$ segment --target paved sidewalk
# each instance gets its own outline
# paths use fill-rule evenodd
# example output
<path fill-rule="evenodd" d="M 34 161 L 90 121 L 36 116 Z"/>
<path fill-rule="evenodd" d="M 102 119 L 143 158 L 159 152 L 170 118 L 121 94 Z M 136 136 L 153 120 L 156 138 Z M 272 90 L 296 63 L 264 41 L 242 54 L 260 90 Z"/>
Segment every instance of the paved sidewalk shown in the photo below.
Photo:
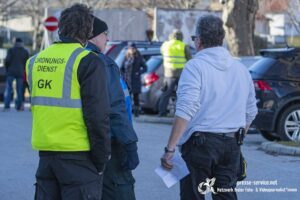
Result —
<path fill-rule="evenodd" d="M 281 155 L 285 155 L 300 156 L 300 148 L 298 147 L 287 146 L 285 145 L 279 144 L 275 142 L 265 142 L 261 144 L 260 149 L 266 151 L 268 153 L 273 153 Z"/>
<path fill-rule="evenodd" d="M 134 120 L 137 122 L 150 123 L 167 124 L 173 124 L 173 122 L 174 118 L 172 117 L 159 117 L 155 115 L 140 115 L 139 117 L 135 117 Z"/>
<path fill-rule="evenodd" d="M 24 112 L 18 112 L 13 109 L 8 112 L 0 112 L 0 132 L 1 136 L 0 145 L 0 158 L 1 162 L 0 169 L 0 200 L 32 200 L 34 192 L 34 177 L 38 161 L 38 156 L 37 152 L 32 150 L 30 142 L 31 138 L 31 114 L 26 108 Z M 245 143 L 242 147 L 243 153 L 248 163 L 247 185 L 240 185 L 239 189 L 247 189 L 247 192 L 238 192 L 239 199 L 246 200 L 281 200 L 285 199 L 294 200 L 299 200 L 300 192 L 299 180 L 300 174 L 300 161 L 299 157 L 268 154 L 257 149 L 265 141 L 260 134 L 250 134 L 245 138 Z M 170 125 L 150 123 L 134 122 L 134 126 L 139 138 L 138 148 L 139 146 L 140 166 L 133 172 L 136 180 L 135 188 L 137 200 L 179 200 L 179 184 L 169 189 L 167 189 L 159 177 L 155 174 L 154 170 L 160 163 L 160 159 L 169 136 L 171 129 Z M 279 188 L 296 189 L 296 191 L 276 192 L 264 192 L 259 190 L 266 188 Z M 258 185 L 260 181 L 275 181 L 277 185 Z M 208 196 L 207 200 L 211 200 L 209 193 Z"/>

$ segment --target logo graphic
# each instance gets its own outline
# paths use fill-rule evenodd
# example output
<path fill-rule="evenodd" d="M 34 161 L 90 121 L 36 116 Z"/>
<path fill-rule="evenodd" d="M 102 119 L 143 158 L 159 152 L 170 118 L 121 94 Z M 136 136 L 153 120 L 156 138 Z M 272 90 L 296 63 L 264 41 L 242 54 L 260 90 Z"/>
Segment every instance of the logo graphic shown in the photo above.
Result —
<path fill-rule="evenodd" d="M 201 182 L 198 186 L 198 191 L 202 194 L 206 194 L 210 192 L 214 193 L 212 194 L 217 194 L 217 192 L 215 192 L 213 186 L 216 180 L 216 178 L 211 178 L 213 179 L 206 178 L 206 182 Z M 202 189 L 205 188 L 204 190 Z"/>

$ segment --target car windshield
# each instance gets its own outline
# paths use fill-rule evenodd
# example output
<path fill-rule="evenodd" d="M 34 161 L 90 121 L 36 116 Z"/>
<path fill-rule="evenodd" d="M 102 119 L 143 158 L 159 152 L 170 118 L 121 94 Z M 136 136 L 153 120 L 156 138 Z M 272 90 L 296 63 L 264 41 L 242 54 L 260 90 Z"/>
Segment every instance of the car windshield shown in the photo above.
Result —
<path fill-rule="evenodd" d="M 263 57 L 263 58 L 254 63 L 249 69 L 250 73 L 253 75 L 264 75 L 268 70 L 276 61 L 275 59 L 266 57 Z"/>
<path fill-rule="evenodd" d="M 156 70 L 161 64 L 162 62 L 162 58 L 160 57 L 152 57 L 146 62 L 147 68 L 147 72 L 152 72 Z"/>

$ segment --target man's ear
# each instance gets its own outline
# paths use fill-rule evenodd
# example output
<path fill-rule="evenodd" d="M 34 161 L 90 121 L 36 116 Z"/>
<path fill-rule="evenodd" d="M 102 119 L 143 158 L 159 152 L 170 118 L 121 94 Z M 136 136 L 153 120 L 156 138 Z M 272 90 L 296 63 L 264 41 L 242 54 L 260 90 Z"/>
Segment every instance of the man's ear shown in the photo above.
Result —
<path fill-rule="evenodd" d="M 197 51 L 200 47 L 200 42 L 201 44 L 200 39 L 199 39 L 194 42 L 196 50 L 197 48 Z"/>
<path fill-rule="evenodd" d="M 200 37 L 197 44 L 197 48 L 200 50 L 203 49 L 203 43 Z"/>

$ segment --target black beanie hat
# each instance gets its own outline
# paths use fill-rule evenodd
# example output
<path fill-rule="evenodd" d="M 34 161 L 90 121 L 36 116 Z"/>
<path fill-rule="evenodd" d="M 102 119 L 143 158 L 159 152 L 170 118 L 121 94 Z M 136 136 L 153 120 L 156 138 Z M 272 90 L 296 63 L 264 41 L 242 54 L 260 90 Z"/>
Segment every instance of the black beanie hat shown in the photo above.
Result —
<path fill-rule="evenodd" d="M 92 17 L 94 17 L 93 28 L 92 36 L 88 39 L 91 39 L 104 32 L 108 30 L 108 27 L 106 23 L 98 18 L 94 16 Z"/>

